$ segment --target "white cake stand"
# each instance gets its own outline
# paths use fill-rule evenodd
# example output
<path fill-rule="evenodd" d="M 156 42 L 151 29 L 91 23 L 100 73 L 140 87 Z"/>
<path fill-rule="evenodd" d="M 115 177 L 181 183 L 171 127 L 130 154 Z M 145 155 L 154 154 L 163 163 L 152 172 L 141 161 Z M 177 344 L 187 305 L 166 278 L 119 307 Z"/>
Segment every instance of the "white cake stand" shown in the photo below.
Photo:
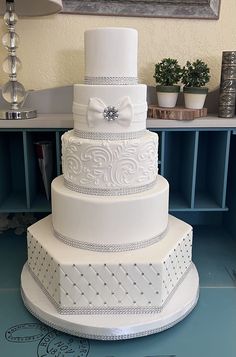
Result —
<path fill-rule="evenodd" d="M 103 315 L 60 315 L 55 308 L 34 280 L 28 270 L 26 263 L 22 272 L 21 279 L 22 295 L 24 303 L 27 308 L 33 315 L 44 323 L 58 330 L 77 336 L 87 338 L 102 340 L 118 340 L 127 339 L 144 336 L 160 332 L 173 326 L 187 316 L 195 306 L 197 302 L 199 294 L 199 283 L 198 272 L 193 264 L 184 280 L 179 286 L 169 301 L 160 313 L 151 314 Z"/>

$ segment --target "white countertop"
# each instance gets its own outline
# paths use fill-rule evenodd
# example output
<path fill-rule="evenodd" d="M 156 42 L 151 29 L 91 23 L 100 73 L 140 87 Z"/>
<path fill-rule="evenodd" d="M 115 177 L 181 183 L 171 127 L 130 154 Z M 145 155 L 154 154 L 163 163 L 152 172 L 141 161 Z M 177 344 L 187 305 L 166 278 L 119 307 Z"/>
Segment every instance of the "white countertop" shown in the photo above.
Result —
<path fill-rule="evenodd" d="M 215 115 L 209 115 L 209 116 L 201 118 L 188 121 L 189 120 L 181 120 L 147 119 L 147 127 L 150 128 L 191 128 L 236 128 L 236 117 L 232 118 L 220 118 Z M 23 120 L 0 120 L 0 129 L 27 128 L 68 128 L 68 129 L 73 127 L 73 117 L 71 113 L 65 114 L 53 114 L 38 114 L 38 118 Z"/>

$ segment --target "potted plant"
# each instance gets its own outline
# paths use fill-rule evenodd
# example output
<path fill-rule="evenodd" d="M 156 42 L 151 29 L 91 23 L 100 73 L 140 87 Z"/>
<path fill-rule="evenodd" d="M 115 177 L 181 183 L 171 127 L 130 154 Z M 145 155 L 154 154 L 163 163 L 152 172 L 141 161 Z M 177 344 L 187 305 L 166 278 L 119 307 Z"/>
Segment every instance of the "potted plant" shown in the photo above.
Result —
<path fill-rule="evenodd" d="M 156 81 L 156 89 L 157 93 L 158 105 L 162 107 L 175 107 L 180 90 L 180 86 L 176 84 L 181 80 L 182 74 L 182 69 L 177 60 L 169 58 L 164 58 L 160 63 L 155 64 L 155 68 L 154 77 Z"/>
<path fill-rule="evenodd" d="M 210 79 L 210 74 L 209 76 L 210 71 L 207 64 L 200 59 L 196 59 L 198 60 L 192 62 L 187 61 L 185 66 L 183 67 L 182 82 L 184 85 L 183 90 L 184 94 L 185 106 L 186 108 L 197 109 L 202 109 L 204 105 L 206 96 L 208 92 L 208 88 L 204 87 L 206 83 L 208 83 Z"/>

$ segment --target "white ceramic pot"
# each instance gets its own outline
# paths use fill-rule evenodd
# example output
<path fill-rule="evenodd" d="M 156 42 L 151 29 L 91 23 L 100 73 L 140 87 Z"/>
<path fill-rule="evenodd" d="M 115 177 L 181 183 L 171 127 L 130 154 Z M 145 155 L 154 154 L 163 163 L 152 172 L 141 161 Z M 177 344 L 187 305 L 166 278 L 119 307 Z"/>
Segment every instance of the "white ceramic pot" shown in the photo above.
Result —
<path fill-rule="evenodd" d="M 157 96 L 158 106 L 162 107 L 171 108 L 175 107 L 177 102 L 178 96 L 180 90 L 180 86 L 157 86 L 156 88 L 157 92 Z"/>
<path fill-rule="evenodd" d="M 184 88 L 184 95 L 185 107 L 191 109 L 202 109 L 204 106 L 205 101 L 208 90 L 207 88 L 202 88 L 194 87 L 190 88 L 186 87 L 188 88 Z"/>

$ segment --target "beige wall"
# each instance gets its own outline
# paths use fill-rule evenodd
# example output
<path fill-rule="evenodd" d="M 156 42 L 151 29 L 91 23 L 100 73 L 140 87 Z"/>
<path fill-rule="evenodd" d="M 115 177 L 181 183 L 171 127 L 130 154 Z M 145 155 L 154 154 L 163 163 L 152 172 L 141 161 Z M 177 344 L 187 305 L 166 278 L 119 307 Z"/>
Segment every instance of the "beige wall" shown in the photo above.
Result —
<path fill-rule="evenodd" d="M 215 89 L 219 84 L 220 77 L 221 57 L 223 50 L 236 50 L 236 0 L 221 0 L 220 20 L 195 20 L 148 18 L 111 17 L 95 16 L 66 15 L 62 14 L 43 18 L 27 19 L 20 20 L 17 25 L 17 31 L 21 38 L 18 54 L 23 63 L 23 67 L 18 77 L 24 84 L 27 89 L 40 89 L 67 85 L 83 81 L 84 60 L 83 55 L 83 34 L 86 29 L 104 26 L 113 26 L 132 27 L 137 29 L 139 33 L 139 75 L 140 81 L 150 85 L 154 85 L 153 76 L 154 63 L 165 57 L 176 57 L 182 66 L 187 59 L 201 58 L 209 64 L 212 76 L 209 86 L 211 90 Z M 0 69 L 0 86 L 7 80 L 7 76 Z M 5 51 L 1 46 L 0 53 L 0 62 L 6 55 Z M 0 30 L 0 36 L 6 29 L 1 21 Z"/>

